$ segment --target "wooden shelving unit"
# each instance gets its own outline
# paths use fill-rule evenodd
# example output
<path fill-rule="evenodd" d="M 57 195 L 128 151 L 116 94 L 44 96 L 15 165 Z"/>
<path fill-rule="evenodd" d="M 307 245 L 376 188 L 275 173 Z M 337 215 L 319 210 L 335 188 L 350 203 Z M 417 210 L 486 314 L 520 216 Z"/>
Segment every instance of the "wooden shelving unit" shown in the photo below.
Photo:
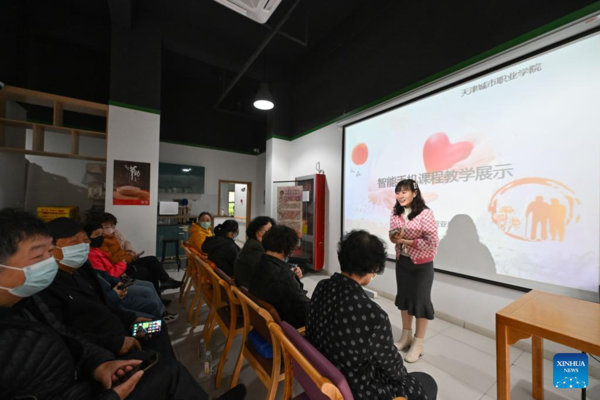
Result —
<path fill-rule="evenodd" d="M 80 137 L 89 137 L 107 140 L 107 133 L 64 126 L 64 111 L 70 111 L 90 115 L 105 117 L 108 121 L 108 109 L 107 105 L 29 90 L 10 86 L 6 86 L 0 93 L 0 151 L 33 155 L 95 161 L 106 161 L 106 142 L 105 146 L 104 157 L 97 157 L 80 154 Z M 52 109 L 53 119 L 52 124 L 25 121 L 7 118 L 6 111 L 8 101 L 15 101 L 21 103 L 46 107 Z M 27 129 L 31 129 L 33 132 L 32 149 L 7 147 L 5 132 L 6 127 L 13 127 Z M 45 151 L 45 134 L 49 132 L 70 135 L 71 141 L 70 152 L 62 153 Z"/>

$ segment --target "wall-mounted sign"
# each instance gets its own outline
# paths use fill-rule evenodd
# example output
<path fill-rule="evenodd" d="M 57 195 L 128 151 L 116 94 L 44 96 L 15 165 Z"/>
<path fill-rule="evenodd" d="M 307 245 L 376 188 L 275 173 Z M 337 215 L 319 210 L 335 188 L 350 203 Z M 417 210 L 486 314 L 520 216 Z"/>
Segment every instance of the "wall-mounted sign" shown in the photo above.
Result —
<path fill-rule="evenodd" d="M 130 161 L 115 160 L 114 164 L 113 205 L 141 205 L 146 206 L 150 205 L 150 163 Z"/>
<path fill-rule="evenodd" d="M 303 190 L 302 186 L 290 186 L 288 187 L 278 187 L 277 206 L 277 218 L 278 224 L 284 225 L 290 227 L 295 230 L 300 237 L 302 234 L 302 206 Z"/>

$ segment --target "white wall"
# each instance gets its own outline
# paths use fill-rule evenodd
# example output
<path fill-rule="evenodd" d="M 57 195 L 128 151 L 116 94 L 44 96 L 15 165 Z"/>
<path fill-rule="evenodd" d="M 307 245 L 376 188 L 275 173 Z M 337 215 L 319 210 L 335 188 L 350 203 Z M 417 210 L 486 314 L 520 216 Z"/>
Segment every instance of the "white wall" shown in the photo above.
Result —
<path fill-rule="evenodd" d="M 197 197 L 201 207 L 206 204 L 210 205 L 210 208 L 202 209 L 215 215 L 218 211 L 218 180 L 244 181 L 252 183 L 252 194 L 251 217 L 257 216 L 259 211 L 263 213 L 263 208 L 256 203 L 255 199 L 262 199 L 262 188 L 264 188 L 264 181 L 265 171 L 261 156 L 256 156 L 190 146 L 167 143 L 160 143 L 160 162 L 205 166 L 205 194 Z M 204 199 L 212 199 L 206 203 Z"/>
<path fill-rule="evenodd" d="M 154 255 L 156 248 L 157 217 L 158 181 L 159 147 L 160 133 L 160 115 L 111 105 L 109 109 L 108 129 L 106 199 L 105 207 L 107 212 L 114 214 L 119 220 L 119 229 L 132 243 L 136 251 L 146 251 L 146 255 Z M 150 200 L 150 206 L 135 206 L 113 205 L 113 177 L 114 160 L 127 160 L 151 163 Z"/>
<path fill-rule="evenodd" d="M 290 175 L 289 171 L 290 163 L 290 153 L 289 153 L 291 142 L 278 139 L 269 139 L 266 146 L 265 175 L 265 206 L 264 211 L 266 215 L 274 216 L 276 204 L 274 204 L 273 197 L 273 182 L 278 181 L 293 180 L 294 177 Z"/>

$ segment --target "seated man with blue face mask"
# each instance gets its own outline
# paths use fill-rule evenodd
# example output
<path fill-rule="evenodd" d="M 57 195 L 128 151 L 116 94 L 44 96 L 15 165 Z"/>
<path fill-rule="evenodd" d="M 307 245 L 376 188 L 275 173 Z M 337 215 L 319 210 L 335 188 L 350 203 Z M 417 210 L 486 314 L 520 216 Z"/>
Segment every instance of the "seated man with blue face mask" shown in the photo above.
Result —
<path fill-rule="evenodd" d="M 113 354 L 72 333 L 56 320 L 51 324 L 38 319 L 26 310 L 32 302 L 42 308 L 46 307 L 37 294 L 50 285 L 58 274 L 58 264 L 54 257 L 55 249 L 50 235 L 43 222 L 24 213 L 0 210 L 0 366 L 0 398 L 6 399 L 85 400 L 148 400 L 208 400 L 208 395 L 178 361 L 160 356 L 158 362 L 146 371 L 138 371 L 126 380 L 122 377 L 139 364 L 140 360 L 116 360 Z M 238 386 L 225 394 L 221 400 L 243 400 L 245 393 L 244 386 Z M 72 255 L 66 262 L 75 265 L 79 263 Z M 64 252 L 68 254 L 76 254 L 76 248 Z M 125 382 L 120 384 L 116 382 L 120 377 Z"/>
<path fill-rule="evenodd" d="M 117 355 L 123 355 L 142 349 L 150 349 L 158 351 L 164 357 L 175 357 L 166 328 L 150 337 L 138 338 L 132 337 L 132 325 L 137 322 L 150 321 L 150 319 L 136 316 L 133 312 L 116 307 L 107 298 L 95 272 L 87 260 L 89 251 L 89 240 L 81 224 L 68 218 L 58 218 L 47 224 L 55 245 L 54 255 L 59 265 L 59 270 L 51 285 L 38 294 L 58 321 L 65 325 L 68 330 Z M 46 317 L 33 303 L 29 310 L 41 319 Z"/>

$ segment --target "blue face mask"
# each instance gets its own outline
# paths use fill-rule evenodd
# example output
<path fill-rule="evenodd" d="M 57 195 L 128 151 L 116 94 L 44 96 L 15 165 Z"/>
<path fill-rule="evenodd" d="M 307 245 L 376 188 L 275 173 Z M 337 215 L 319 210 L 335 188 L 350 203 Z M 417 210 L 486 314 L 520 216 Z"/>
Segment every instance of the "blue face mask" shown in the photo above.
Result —
<path fill-rule="evenodd" d="M 203 229 L 207 230 L 211 227 L 211 223 L 209 222 L 201 222 L 200 225 Z"/>
<path fill-rule="evenodd" d="M 59 248 L 61 247 L 56 247 L 62 250 L 63 255 L 63 259 L 59 260 L 58 259 L 59 263 L 72 268 L 78 268 L 82 266 L 88 258 L 90 246 L 88 243 L 83 243 L 75 245 Z"/>
<path fill-rule="evenodd" d="M 58 270 L 58 265 L 53 256 L 40 262 L 24 268 L 19 268 L 2 265 L 0 267 L 10 269 L 23 271 L 25 275 L 25 282 L 20 286 L 13 288 L 9 288 L 0 286 L 0 289 L 8 290 L 12 294 L 19 297 L 30 297 L 48 287 L 53 282 Z"/>

